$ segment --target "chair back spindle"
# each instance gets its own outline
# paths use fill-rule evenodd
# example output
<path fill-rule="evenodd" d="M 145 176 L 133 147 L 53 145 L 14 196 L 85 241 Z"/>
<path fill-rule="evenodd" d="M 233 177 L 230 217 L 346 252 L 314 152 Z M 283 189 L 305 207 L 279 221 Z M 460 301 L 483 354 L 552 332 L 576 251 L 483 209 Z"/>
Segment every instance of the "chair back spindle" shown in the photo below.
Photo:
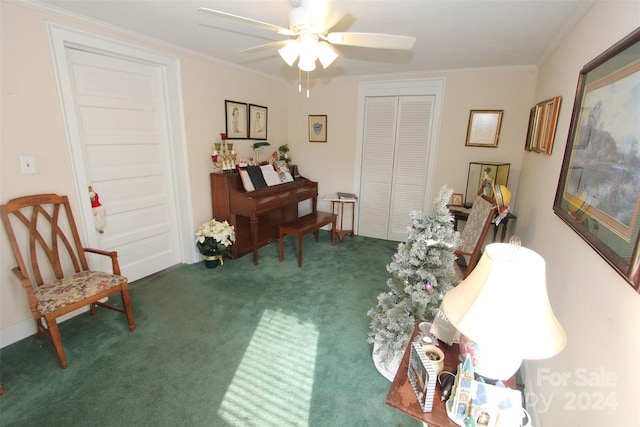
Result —
<path fill-rule="evenodd" d="M 49 281 L 53 277 L 61 280 L 65 275 L 65 271 L 72 269 L 75 273 L 88 270 L 88 262 L 79 237 L 67 196 L 60 196 L 53 194 L 44 194 L 36 199 L 32 197 L 26 197 L 14 199 L 2 208 L 2 219 L 9 236 L 16 261 L 23 275 L 31 277 L 35 285 L 40 286 Z M 22 254 L 27 253 L 31 269 L 28 269 Z M 17 224 L 25 225 L 23 230 L 18 229 Z"/>

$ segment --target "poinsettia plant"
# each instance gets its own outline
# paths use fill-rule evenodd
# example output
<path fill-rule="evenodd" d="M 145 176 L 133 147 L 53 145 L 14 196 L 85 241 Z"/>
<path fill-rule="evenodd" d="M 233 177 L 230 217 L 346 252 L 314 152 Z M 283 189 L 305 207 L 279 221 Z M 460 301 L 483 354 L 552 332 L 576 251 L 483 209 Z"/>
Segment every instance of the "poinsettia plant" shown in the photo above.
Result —
<path fill-rule="evenodd" d="M 213 219 L 202 224 L 196 233 L 196 245 L 203 255 L 212 255 L 216 253 L 225 253 L 235 240 L 235 231 L 233 226 L 229 224 L 226 220 L 222 222 Z"/>

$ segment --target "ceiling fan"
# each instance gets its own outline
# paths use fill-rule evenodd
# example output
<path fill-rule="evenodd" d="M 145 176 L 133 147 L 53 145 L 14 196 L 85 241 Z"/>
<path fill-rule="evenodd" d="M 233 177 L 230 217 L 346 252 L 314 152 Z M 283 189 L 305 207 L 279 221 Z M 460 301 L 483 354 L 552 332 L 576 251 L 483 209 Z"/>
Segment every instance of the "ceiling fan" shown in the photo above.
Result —
<path fill-rule="evenodd" d="M 288 21 L 289 29 L 277 25 L 226 12 L 202 7 L 198 11 L 223 17 L 272 31 L 292 38 L 250 48 L 241 52 L 249 52 L 274 47 L 279 47 L 278 52 L 285 62 L 291 67 L 298 59 L 298 68 L 303 71 L 313 71 L 316 67 L 316 60 L 320 61 L 321 65 L 326 69 L 339 55 L 333 45 L 339 45 L 381 49 L 410 50 L 415 42 L 415 37 L 385 34 L 354 32 L 329 32 L 334 24 L 328 22 L 328 0 L 290 0 L 291 5 L 295 7 L 289 12 Z"/>

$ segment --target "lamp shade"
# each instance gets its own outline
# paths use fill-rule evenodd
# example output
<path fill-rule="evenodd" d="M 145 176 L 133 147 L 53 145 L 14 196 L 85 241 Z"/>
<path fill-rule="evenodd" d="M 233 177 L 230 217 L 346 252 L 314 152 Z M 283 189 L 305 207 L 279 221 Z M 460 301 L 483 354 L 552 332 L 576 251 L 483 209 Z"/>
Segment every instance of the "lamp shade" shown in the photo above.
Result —
<path fill-rule="evenodd" d="M 522 359 L 542 359 L 550 357 L 560 352 L 566 344 L 566 333 L 554 315 L 547 296 L 545 262 L 542 257 L 530 249 L 505 243 L 495 243 L 486 246 L 484 254 L 474 269 L 465 280 L 446 294 L 442 304 L 442 308 L 449 321 L 466 337 L 484 347 L 491 346 L 499 348 L 509 356 Z"/>
<path fill-rule="evenodd" d="M 320 62 L 325 69 L 333 63 L 338 56 L 338 54 L 332 46 L 325 42 L 319 42 L 317 48 L 318 58 Z"/>
<path fill-rule="evenodd" d="M 298 63 L 298 67 L 303 71 L 307 71 L 307 72 L 315 70 L 316 66 L 315 61 L 316 63 L 316 56 L 313 54 L 308 52 L 302 51 L 300 54 L 300 58 Z"/>
<path fill-rule="evenodd" d="M 289 66 L 293 66 L 294 62 L 295 62 L 299 55 L 300 49 L 299 44 L 297 40 L 288 40 L 283 47 L 278 50 L 278 52 L 282 58 Z"/>
<path fill-rule="evenodd" d="M 309 33 L 302 32 L 298 37 L 300 60 L 299 58 L 298 67 L 303 71 L 313 71 L 316 67 L 315 61 L 316 61 L 318 53 L 318 35 Z"/>

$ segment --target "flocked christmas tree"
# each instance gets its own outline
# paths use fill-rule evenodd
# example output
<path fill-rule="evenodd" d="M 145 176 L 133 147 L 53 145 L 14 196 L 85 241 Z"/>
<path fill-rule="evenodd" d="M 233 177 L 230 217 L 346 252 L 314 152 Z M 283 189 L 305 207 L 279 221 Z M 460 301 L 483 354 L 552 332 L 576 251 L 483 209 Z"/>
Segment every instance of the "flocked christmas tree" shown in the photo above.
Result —
<path fill-rule="evenodd" d="M 412 223 L 406 242 L 400 243 L 391 263 L 387 265 L 387 270 L 392 276 L 386 281 L 391 291 L 379 294 L 377 306 L 366 313 L 372 318 L 368 340 L 372 344 L 376 344 L 375 350 L 383 360 L 388 360 L 403 352 L 411 335 L 417 319 L 432 321 L 447 291 L 457 284 L 454 277 L 455 249 L 460 245 L 460 237 L 453 227 L 453 219 L 447 206 L 453 190 L 443 187 L 434 203 L 432 214 L 427 215 L 419 211 L 411 212 Z"/>

